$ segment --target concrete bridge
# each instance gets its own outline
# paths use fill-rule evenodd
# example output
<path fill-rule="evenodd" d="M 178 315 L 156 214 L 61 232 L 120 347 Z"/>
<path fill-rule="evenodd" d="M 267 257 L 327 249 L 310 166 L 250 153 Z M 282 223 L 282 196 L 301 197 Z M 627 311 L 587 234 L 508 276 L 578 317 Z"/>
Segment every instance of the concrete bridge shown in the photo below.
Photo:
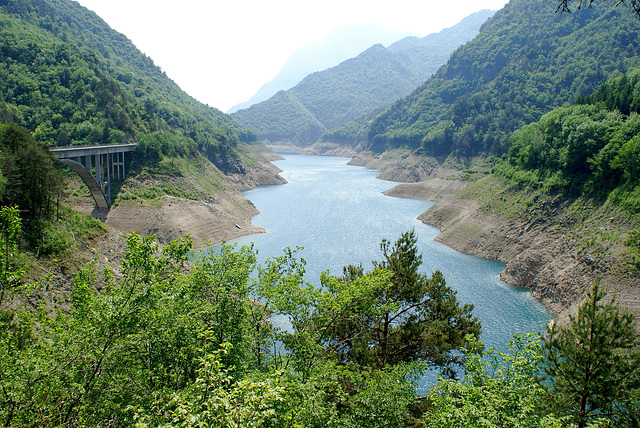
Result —
<path fill-rule="evenodd" d="M 68 166 L 78 174 L 90 190 L 99 211 L 108 212 L 111 205 L 111 181 L 116 180 L 123 180 L 125 176 L 125 154 L 132 151 L 136 144 L 122 144 L 118 145 L 78 146 L 52 148 L 51 152 L 64 164 Z"/>

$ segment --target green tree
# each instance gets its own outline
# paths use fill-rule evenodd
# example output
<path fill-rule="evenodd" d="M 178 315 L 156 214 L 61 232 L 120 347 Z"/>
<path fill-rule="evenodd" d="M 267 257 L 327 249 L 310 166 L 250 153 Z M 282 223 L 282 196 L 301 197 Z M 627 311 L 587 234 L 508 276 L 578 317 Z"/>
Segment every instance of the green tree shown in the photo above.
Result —
<path fill-rule="evenodd" d="M 283 389 L 278 383 L 275 375 L 259 380 L 238 380 L 229 368 L 224 365 L 221 361 L 231 345 L 224 344 L 220 350 L 206 353 L 200 357 L 200 364 L 195 381 L 186 388 L 168 397 L 164 394 L 158 394 L 151 412 L 132 406 L 130 410 L 134 411 L 135 427 L 184 427 L 255 428 L 271 426 L 270 422 L 278 419 L 275 409 L 278 402 L 282 401 Z"/>
<path fill-rule="evenodd" d="M 431 388 L 426 398 L 426 411 L 419 426 L 441 428 L 514 427 L 525 428 L 562 427 L 567 418 L 559 418 L 552 414 L 542 414 L 542 402 L 545 392 L 540 382 L 540 372 L 543 359 L 541 339 L 531 334 L 526 336 L 515 335 L 509 344 L 510 352 L 482 351 L 469 353 L 465 368 L 465 377 L 459 381 L 441 378 L 436 386 Z M 470 337 L 471 349 L 483 345 Z"/>
<path fill-rule="evenodd" d="M 12 290 L 21 283 L 25 270 L 19 263 L 19 248 L 18 243 L 21 231 L 21 221 L 17 207 L 0 207 L 0 311 L 4 302 L 8 292 Z"/>
<path fill-rule="evenodd" d="M 621 171 L 625 180 L 630 183 L 635 184 L 640 176 L 640 136 L 636 135 L 623 145 L 619 150 L 616 156 L 611 163 L 612 167 Z"/>
<path fill-rule="evenodd" d="M 257 268 L 256 253 L 252 246 L 243 246 L 239 249 L 234 245 L 223 244 L 219 249 L 210 249 L 196 257 L 195 266 L 191 269 L 186 287 L 189 291 L 190 299 L 198 303 L 193 313 L 206 322 L 207 339 L 218 346 L 226 343 L 230 345 L 220 356 L 222 363 L 228 366 L 235 366 L 236 370 L 245 369 L 249 366 L 262 363 L 261 357 L 264 350 L 261 342 L 258 338 L 264 329 L 270 332 L 264 316 L 260 316 L 262 307 L 248 299 L 253 286 L 252 274 Z"/>
<path fill-rule="evenodd" d="M 565 327 L 559 327 L 556 322 L 548 328 L 548 337 L 544 343 L 545 359 L 545 368 L 549 381 L 548 388 L 550 407 L 560 414 L 570 415 L 580 428 L 586 426 L 588 422 L 598 418 L 610 419 L 618 426 L 638 426 L 638 402 L 632 401 L 640 382 L 640 353 L 635 332 L 635 317 L 618 306 L 614 297 L 607 301 L 607 293 L 596 281 L 585 301 L 580 307 L 576 316 L 570 316 L 570 324 Z"/>
<path fill-rule="evenodd" d="M 423 372 L 423 365 L 418 363 L 400 364 L 380 370 L 372 370 L 364 369 L 356 364 L 325 360 L 314 367 L 308 379 L 302 381 L 293 373 L 285 373 L 284 380 L 286 387 L 284 403 L 288 403 L 289 407 L 280 411 L 284 414 L 289 413 L 298 426 L 309 428 L 365 428 L 404 427 L 411 418 L 411 407 L 417 400 L 417 382 Z"/>
<path fill-rule="evenodd" d="M 596 0 L 579 0 L 575 1 L 571 0 L 559 0 L 557 11 L 571 13 L 574 4 L 578 4 L 574 9 L 580 9 L 584 7 L 590 7 Z M 612 3 L 616 5 L 624 5 L 633 9 L 633 11 L 637 16 L 640 20 L 640 1 L 636 0 L 607 0 L 608 3 Z"/>
<path fill-rule="evenodd" d="M 190 240 L 175 241 L 162 248 L 151 237 L 143 238 L 133 234 L 127 238 L 127 252 L 115 276 L 109 269 L 99 274 L 92 263 L 82 268 L 75 278 L 63 311 L 43 305 L 32 311 L 18 308 L 8 321 L 0 316 L 0 424 L 7 426 L 146 426 L 207 426 L 371 428 L 406 425 L 416 398 L 416 384 L 426 364 L 401 362 L 380 368 L 339 360 L 318 327 L 323 320 L 326 328 L 333 321 L 315 318 L 314 314 L 324 313 L 337 322 L 349 312 L 375 320 L 396 307 L 396 302 L 380 303 L 377 296 L 390 285 L 393 273 L 381 267 L 348 281 L 326 276 L 327 290 L 303 282 L 304 262 L 296 259 L 291 249 L 262 266 L 257 265 L 254 248 L 229 246 L 192 258 Z M 45 301 L 39 291 L 50 289 L 51 284 L 43 282 L 30 290 L 29 302 Z M 268 346 L 283 342 L 290 352 L 267 351 Z M 288 326 L 275 316 L 286 314 L 291 320 Z"/>
<path fill-rule="evenodd" d="M 302 259 L 298 260 L 295 256 L 297 250 L 286 248 L 283 255 L 266 260 L 265 266 L 258 267 L 258 281 L 252 292 L 260 303 L 257 307 L 256 332 L 258 336 L 263 338 L 261 355 L 266 356 L 267 352 L 264 346 L 270 341 L 264 341 L 264 335 L 260 330 L 265 330 L 263 320 L 270 316 L 274 325 L 273 338 L 282 343 L 288 351 L 281 356 L 275 345 L 270 355 L 276 367 L 281 368 L 288 367 L 291 362 L 302 372 L 314 363 L 314 357 L 319 353 L 316 339 L 311 330 L 311 319 L 314 309 L 318 304 L 318 299 L 321 292 L 315 287 L 304 280 L 306 261 Z"/>
<path fill-rule="evenodd" d="M 345 267 L 345 276 L 339 280 L 352 286 L 364 278 L 377 279 L 368 285 L 368 293 L 350 291 L 350 304 L 339 307 L 332 305 L 318 307 L 317 329 L 323 333 L 325 344 L 333 347 L 343 360 L 352 360 L 361 364 L 380 368 L 402 362 L 423 361 L 438 368 L 449 376 L 455 376 L 455 367 L 462 362 L 458 351 L 467 343 L 467 334 L 478 338 L 480 331 L 480 322 L 472 316 L 473 304 L 460 305 L 453 290 L 447 286 L 441 272 L 437 271 L 430 277 L 418 271 L 423 261 L 417 249 L 417 238 L 414 231 L 404 232 L 393 245 L 384 239 L 380 245 L 384 261 L 375 264 L 374 271 L 364 276 L 361 268 L 351 266 Z M 388 276 L 380 276 L 382 272 L 389 272 Z M 335 279 L 334 285 L 328 289 L 337 289 Z"/>
<path fill-rule="evenodd" d="M 53 209 L 53 201 L 61 185 L 61 178 L 54 166 L 55 159 L 46 146 L 35 141 L 29 131 L 25 128 L 12 123 L 0 124 L 0 169 L 6 181 L 3 197 L 0 201 L 1 205 L 15 205 L 31 219 L 47 214 Z"/>

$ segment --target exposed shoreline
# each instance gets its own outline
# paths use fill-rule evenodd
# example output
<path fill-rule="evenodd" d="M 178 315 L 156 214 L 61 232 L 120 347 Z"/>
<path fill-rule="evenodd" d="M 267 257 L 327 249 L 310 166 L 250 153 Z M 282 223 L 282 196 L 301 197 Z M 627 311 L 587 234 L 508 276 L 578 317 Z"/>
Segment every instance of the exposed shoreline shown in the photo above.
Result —
<path fill-rule="evenodd" d="M 536 218 L 531 221 L 503 218 L 498 214 L 483 212 L 476 200 L 458 197 L 457 192 L 465 187 L 465 183 L 458 180 L 443 180 L 438 177 L 415 183 L 401 183 L 385 192 L 386 195 L 436 201 L 434 205 L 418 217 L 423 223 L 439 228 L 439 233 L 435 240 L 463 253 L 507 263 L 500 276 L 505 283 L 530 289 L 533 297 L 553 312 L 561 323 L 567 322 L 569 315 L 576 312 L 584 297 L 597 278 L 608 288 L 611 295 L 615 294 L 618 302 L 636 315 L 640 315 L 640 282 L 636 279 L 625 280 L 610 269 L 611 260 L 602 260 L 580 250 L 581 242 L 567 237 L 562 228 L 566 215 L 560 206 L 557 210 L 558 216 L 551 219 Z"/>
<path fill-rule="evenodd" d="M 125 234 L 134 232 L 142 236 L 153 235 L 160 244 L 165 244 L 189 234 L 196 248 L 201 248 L 248 235 L 265 232 L 263 228 L 253 225 L 250 220 L 259 213 L 251 201 L 245 198 L 241 192 L 255 188 L 260 185 L 283 184 L 287 182 L 279 175 L 281 171 L 270 161 L 282 159 L 279 155 L 271 152 L 260 152 L 263 158 L 255 167 L 243 174 L 226 175 L 224 181 L 224 189 L 211 194 L 203 193 L 199 201 L 166 195 L 152 201 L 137 199 L 119 201 L 107 214 L 105 224 L 110 227 Z M 94 207 L 93 200 L 87 198 L 83 200 L 69 201 L 72 208 L 90 215 Z"/>
<path fill-rule="evenodd" d="M 352 149 L 325 142 L 321 147 L 313 147 L 304 151 L 314 154 L 352 156 L 351 164 L 369 167 L 381 171 L 379 178 L 399 182 L 384 194 L 391 196 L 412 198 L 437 202 L 418 217 L 421 222 L 439 228 L 439 233 L 435 240 L 464 253 L 505 263 L 506 267 L 501 274 L 501 279 L 508 284 L 529 289 L 534 297 L 556 315 L 561 323 L 567 322 L 569 315 L 575 313 L 596 279 L 609 290 L 610 296 L 615 295 L 618 302 L 636 316 L 640 316 L 640 279 L 621 276 L 612 266 L 621 264 L 614 256 L 598 257 L 583 250 L 583 239 L 572 237 L 565 226 L 573 221 L 562 203 L 555 207 L 544 206 L 548 213 L 532 216 L 533 220 L 505 218 L 498 213 L 490 213 L 482 209 L 478 200 L 458 195 L 467 186 L 467 182 L 462 180 L 461 168 L 447 166 L 436 160 L 401 152 L 381 155 L 356 154 Z M 535 206 L 531 210 L 544 210 Z"/>
<path fill-rule="evenodd" d="M 459 197 L 458 193 L 467 186 L 467 182 L 460 180 L 455 169 L 435 169 L 423 160 L 406 156 L 401 159 L 390 159 L 356 156 L 350 149 L 313 154 L 333 155 L 352 157 L 350 164 L 370 167 L 381 171 L 379 178 L 399 182 L 383 194 L 390 196 L 412 198 L 437 202 L 417 218 L 424 223 L 438 228 L 440 232 L 435 240 L 461 252 L 506 263 L 500 278 L 509 284 L 529 288 L 533 296 L 562 320 L 575 310 L 597 277 L 601 278 L 601 283 L 617 294 L 618 301 L 636 314 L 640 314 L 640 285 L 637 280 L 622 283 L 607 272 L 606 266 L 588 255 L 579 252 L 579 243 L 567 238 L 558 225 L 562 219 L 535 220 L 529 223 L 520 220 L 506 219 L 497 214 L 482 211 L 477 200 Z M 263 184 L 281 184 L 286 182 L 279 175 L 280 170 L 271 163 L 244 176 L 228 177 L 227 189 L 206 201 L 193 201 L 166 196 L 153 203 L 129 201 L 114 208 L 107 218 L 106 224 L 125 233 L 134 231 L 142 235 L 155 235 L 160 243 L 166 243 L 190 233 L 196 248 L 256 233 L 264 233 L 263 229 L 252 224 L 251 218 L 259 213 L 253 204 L 240 193 Z M 415 170 L 414 165 L 421 162 L 423 167 Z M 268 160 L 278 160 L 279 156 L 275 154 Z"/>

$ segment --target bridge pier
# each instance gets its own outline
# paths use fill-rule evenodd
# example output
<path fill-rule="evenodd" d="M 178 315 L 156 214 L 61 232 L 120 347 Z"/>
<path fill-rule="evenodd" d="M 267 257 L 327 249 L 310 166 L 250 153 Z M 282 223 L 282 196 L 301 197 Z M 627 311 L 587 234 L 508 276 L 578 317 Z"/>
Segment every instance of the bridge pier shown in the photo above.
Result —
<path fill-rule="evenodd" d="M 121 145 L 89 146 L 77 147 L 51 148 L 52 153 L 64 164 L 68 166 L 80 176 L 91 192 L 96 203 L 97 211 L 103 213 L 108 211 L 111 205 L 111 180 L 123 180 L 126 175 L 125 165 L 126 161 L 125 155 L 133 150 L 136 144 L 123 144 Z"/>

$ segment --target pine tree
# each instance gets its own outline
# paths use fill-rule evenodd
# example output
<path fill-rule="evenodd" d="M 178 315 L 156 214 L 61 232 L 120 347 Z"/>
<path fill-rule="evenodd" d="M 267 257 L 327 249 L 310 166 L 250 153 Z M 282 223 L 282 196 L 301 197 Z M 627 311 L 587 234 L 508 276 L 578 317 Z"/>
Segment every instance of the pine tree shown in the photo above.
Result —
<path fill-rule="evenodd" d="M 478 338 L 481 328 L 480 321 L 472 315 L 473 304 L 462 304 L 457 300 L 456 292 L 446 285 L 445 279 L 440 271 L 435 271 L 430 277 L 419 271 L 422 263 L 422 256 L 417 249 L 417 238 L 414 231 L 404 232 L 393 244 L 384 239 L 380 247 L 383 254 L 383 262 L 374 262 L 375 270 L 366 275 L 359 266 L 348 266 L 344 268 L 344 276 L 341 280 L 345 287 L 350 287 L 353 302 L 337 313 L 334 306 L 318 307 L 317 329 L 323 333 L 326 345 L 335 348 L 342 360 L 376 368 L 419 360 L 439 369 L 444 376 L 453 377 L 464 359 L 459 350 L 465 347 L 468 335 Z M 358 291 L 358 279 L 372 279 L 382 271 L 390 274 L 382 285 L 367 292 Z"/>
<path fill-rule="evenodd" d="M 572 415 L 579 428 L 585 427 L 588 422 L 600 418 L 609 419 L 618 426 L 627 424 L 635 426 L 638 421 L 635 411 L 638 407 L 637 400 L 632 399 L 638 390 L 640 375 L 640 354 L 638 350 L 638 341 L 635 335 L 635 317 L 617 305 L 615 298 L 606 299 L 607 294 L 596 281 L 586 300 L 579 309 L 577 316 L 570 316 L 570 324 L 566 327 L 560 327 L 554 322 L 548 329 L 548 336 L 545 343 L 546 371 L 549 381 L 547 385 L 551 406 L 560 413 Z"/>

